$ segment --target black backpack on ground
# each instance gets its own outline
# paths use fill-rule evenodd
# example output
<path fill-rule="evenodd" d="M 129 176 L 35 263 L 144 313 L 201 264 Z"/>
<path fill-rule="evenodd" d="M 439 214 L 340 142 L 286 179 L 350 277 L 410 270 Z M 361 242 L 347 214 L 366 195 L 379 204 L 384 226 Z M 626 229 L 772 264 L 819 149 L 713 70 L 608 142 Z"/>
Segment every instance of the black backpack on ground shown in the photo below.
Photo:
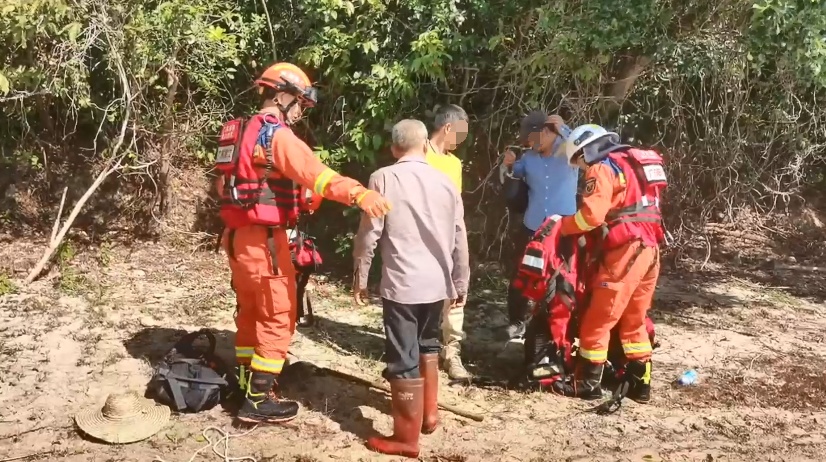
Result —
<path fill-rule="evenodd" d="M 198 412 L 211 409 L 221 402 L 228 394 L 231 384 L 235 379 L 233 374 L 228 374 L 228 370 L 222 360 L 215 355 L 216 340 L 213 334 L 205 329 L 185 335 L 168 351 L 160 363 L 156 365 L 154 374 L 147 387 L 146 397 L 168 406 L 179 412 Z M 197 351 L 192 343 L 203 335 L 210 342 L 207 351 Z"/>

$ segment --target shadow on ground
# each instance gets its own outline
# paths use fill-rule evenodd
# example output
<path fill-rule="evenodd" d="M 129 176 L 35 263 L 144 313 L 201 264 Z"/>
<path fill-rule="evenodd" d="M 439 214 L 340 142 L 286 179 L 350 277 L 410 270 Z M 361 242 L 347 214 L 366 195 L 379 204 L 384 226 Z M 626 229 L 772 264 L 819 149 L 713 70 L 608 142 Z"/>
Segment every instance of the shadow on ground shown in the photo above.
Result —
<path fill-rule="evenodd" d="M 336 350 L 350 354 L 381 361 L 384 354 L 384 334 L 383 329 L 369 326 L 355 325 L 338 321 L 328 317 L 321 316 L 316 312 L 315 323 L 312 328 L 300 328 L 301 333 L 308 338 L 318 343 L 330 346 Z"/>
<path fill-rule="evenodd" d="M 372 407 L 386 414 L 391 413 L 389 399 L 384 393 L 340 378 L 327 375 L 323 369 L 304 361 L 299 361 L 286 368 L 280 383 L 283 395 L 288 398 L 300 401 L 306 408 L 323 414 L 340 425 L 341 430 L 351 433 L 360 438 L 364 439 L 375 434 L 373 420 L 365 417 L 361 409 L 362 405 Z"/>
<path fill-rule="evenodd" d="M 368 405 L 388 414 L 390 410 L 386 396 L 382 393 L 358 384 L 324 374 L 323 370 L 307 362 L 302 361 L 287 365 L 279 378 L 279 388 L 283 397 L 299 401 L 307 409 L 319 412 L 339 424 L 342 430 L 350 432 L 361 438 L 366 438 L 374 433 L 372 420 L 365 418 L 361 411 L 360 406 Z M 178 340 L 189 332 L 184 330 L 160 327 L 149 327 L 139 331 L 123 343 L 130 356 L 148 361 L 153 366 L 159 362 Z M 212 333 L 216 339 L 216 354 L 231 367 L 235 366 L 234 351 L 235 333 L 231 331 L 212 329 Z M 231 413 L 237 410 L 237 404 L 224 403 L 224 410 Z M 195 345 L 199 348 L 209 344 L 204 340 L 198 340 Z"/>

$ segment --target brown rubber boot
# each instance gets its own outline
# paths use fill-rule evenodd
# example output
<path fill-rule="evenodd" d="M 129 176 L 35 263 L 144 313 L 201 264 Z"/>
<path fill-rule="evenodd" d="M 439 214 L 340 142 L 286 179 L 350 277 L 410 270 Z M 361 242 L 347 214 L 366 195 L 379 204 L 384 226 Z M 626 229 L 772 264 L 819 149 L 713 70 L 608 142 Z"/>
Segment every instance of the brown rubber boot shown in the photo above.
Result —
<path fill-rule="evenodd" d="M 438 386 L 439 382 L 438 361 L 438 353 L 431 354 L 420 354 L 419 368 L 421 375 L 424 380 L 423 407 L 423 421 L 421 431 L 424 434 L 429 434 L 434 432 L 439 424 L 438 407 Z"/>
<path fill-rule="evenodd" d="M 392 414 L 394 422 L 394 430 L 393 435 L 388 437 L 378 436 L 368 438 L 366 445 L 370 450 L 387 455 L 394 455 L 412 458 L 417 458 L 419 454 L 419 437 L 422 426 L 423 414 L 423 404 L 424 378 L 416 379 L 398 379 L 390 381 L 392 401 Z"/>
<path fill-rule="evenodd" d="M 601 382 L 604 365 L 604 363 L 594 364 L 589 361 L 580 359 L 578 363 L 572 380 L 568 382 L 559 381 L 553 382 L 553 391 L 567 397 L 575 397 L 587 400 L 593 400 L 602 398 Z"/>

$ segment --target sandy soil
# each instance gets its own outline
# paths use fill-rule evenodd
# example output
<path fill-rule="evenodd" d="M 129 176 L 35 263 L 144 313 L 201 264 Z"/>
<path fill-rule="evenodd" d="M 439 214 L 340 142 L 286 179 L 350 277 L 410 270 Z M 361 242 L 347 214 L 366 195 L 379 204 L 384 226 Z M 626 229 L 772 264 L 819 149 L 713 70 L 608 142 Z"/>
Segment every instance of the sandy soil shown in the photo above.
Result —
<path fill-rule="evenodd" d="M 441 384 L 444 401 L 485 415 L 484 422 L 476 423 L 443 411 L 443 426 L 434 434 L 422 438 L 422 461 L 779 461 L 822 460 L 826 449 L 826 384 L 824 380 L 826 312 L 822 299 L 791 296 L 805 287 L 772 288 L 714 272 L 691 276 L 663 275 L 654 311 L 661 348 L 655 352 L 654 399 L 647 407 L 627 401 L 618 413 L 603 417 L 588 413 L 586 403 L 545 394 Z M 196 415 L 173 415 L 169 425 L 147 441 L 113 447 L 83 438 L 73 427 L 72 416 L 80 410 L 101 405 L 109 393 L 127 389 L 143 392 L 152 364 L 184 332 L 206 326 L 216 330 L 222 355 L 232 358 L 234 304 L 222 255 L 155 246 L 130 249 L 109 247 L 59 256 L 60 271 L 55 270 L 33 286 L 0 296 L 0 460 L 99 461 L 153 461 L 224 460 L 207 450 L 190 459 L 207 442 L 201 432 L 211 426 L 230 430 L 231 417 L 220 408 Z M 367 451 L 361 442 L 374 429 L 383 432 L 390 430 L 389 403 L 385 395 L 335 378 L 312 375 L 289 381 L 285 393 L 302 401 L 304 409 L 299 418 L 283 426 L 260 428 L 230 441 L 230 457 L 252 456 L 259 461 L 399 461 Z M 343 291 L 330 281 L 317 281 L 312 293 L 318 324 L 297 334 L 291 352 L 301 360 L 374 378 L 378 377 L 383 341 L 378 306 L 354 307 Z M 520 352 L 503 349 L 498 328 L 504 324 L 504 288 L 479 280 L 467 308 L 466 360 L 472 370 L 490 377 L 506 377 Z M 0 260 L 13 282 L 41 251 L 30 244 L 14 243 L 0 247 Z M 694 388 L 675 388 L 671 383 L 685 368 L 697 368 L 702 382 Z"/>

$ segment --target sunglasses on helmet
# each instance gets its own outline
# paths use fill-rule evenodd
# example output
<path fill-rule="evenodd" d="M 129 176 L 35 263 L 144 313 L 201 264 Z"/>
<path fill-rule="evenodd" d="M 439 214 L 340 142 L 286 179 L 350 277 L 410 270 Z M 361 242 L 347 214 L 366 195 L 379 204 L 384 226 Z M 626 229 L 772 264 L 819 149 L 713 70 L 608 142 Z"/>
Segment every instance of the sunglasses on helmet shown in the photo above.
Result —
<path fill-rule="evenodd" d="M 300 100 L 302 105 L 306 107 L 314 107 L 318 102 L 318 92 L 317 88 L 313 87 L 307 87 L 304 91 L 297 95 Z"/>

